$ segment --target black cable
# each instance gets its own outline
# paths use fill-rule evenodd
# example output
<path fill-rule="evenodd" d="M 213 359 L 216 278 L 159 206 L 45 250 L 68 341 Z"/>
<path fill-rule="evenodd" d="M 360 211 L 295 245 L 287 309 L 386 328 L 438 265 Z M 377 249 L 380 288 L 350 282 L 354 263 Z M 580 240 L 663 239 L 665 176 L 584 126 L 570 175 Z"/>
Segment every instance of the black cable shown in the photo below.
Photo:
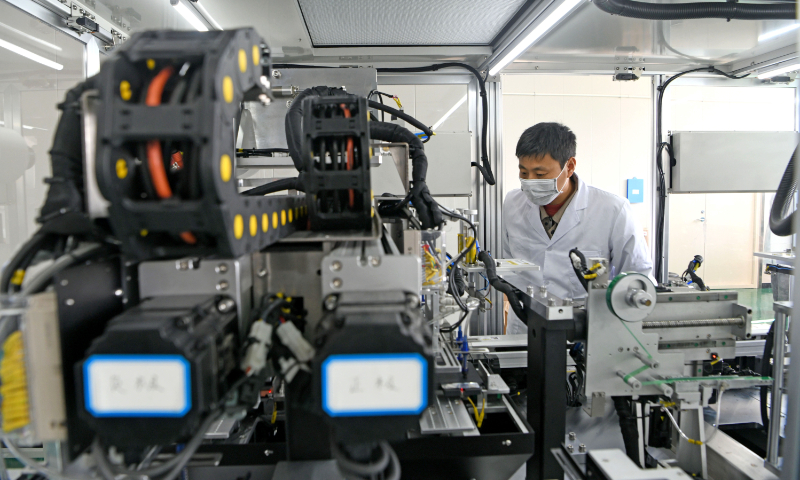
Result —
<path fill-rule="evenodd" d="M 259 157 L 272 157 L 274 153 L 289 153 L 288 148 L 270 148 L 266 149 L 237 149 L 236 153 L 236 157 L 242 158 Z"/>
<path fill-rule="evenodd" d="M 469 311 L 468 310 L 464 312 L 463 313 L 460 319 L 454 324 L 450 326 L 446 327 L 440 329 L 441 332 L 445 333 L 449 333 L 457 329 L 463 322 L 467 317 L 469 315 Z"/>
<path fill-rule="evenodd" d="M 285 190 L 292 190 L 305 191 L 304 187 L 301 181 L 298 177 L 290 177 L 292 178 L 287 178 L 276 180 L 242 192 L 241 195 L 248 196 L 260 196 Z"/>
<path fill-rule="evenodd" d="M 671 162 L 674 157 L 671 147 L 668 143 L 662 141 L 662 122 L 663 100 L 666 89 L 671 83 L 682 76 L 690 73 L 705 72 L 720 75 L 730 79 L 740 79 L 750 75 L 735 76 L 722 71 L 712 66 L 693 69 L 678 73 L 668 79 L 658 87 L 656 114 L 656 165 L 658 170 L 659 194 L 659 201 L 656 222 L 655 274 L 657 281 L 661 282 L 664 267 L 663 262 L 663 249 L 665 221 L 665 208 L 667 192 L 664 171 L 661 161 L 661 153 L 665 149 L 669 152 Z"/>
<path fill-rule="evenodd" d="M 516 294 L 513 286 L 504 280 L 500 279 L 497 275 L 495 262 L 489 253 L 484 250 L 478 254 L 478 259 L 484 264 L 487 278 L 491 286 L 505 295 L 508 299 L 511 307 L 515 314 L 526 326 L 528 322 L 526 313 L 521 302 Z"/>
<path fill-rule="evenodd" d="M 383 112 L 387 112 L 405 121 L 419 129 L 429 137 L 433 135 L 433 133 L 431 129 L 415 118 L 401 111 L 374 101 L 370 100 L 368 103 L 370 108 L 374 108 L 382 111 Z"/>
<path fill-rule="evenodd" d="M 778 187 L 771 208 L 769 220 L 769 226 L 771 231 L 778 236 L 788 236 L 792 234 L 792 225 L 795 212 L 785 217 L 783 215 L 793 207 L 797 185 L 794 178 L 794 164 L 800 150 L 800 145 L 795 148 L 795 150 L 785 170 Z"/>
<path fill-rule="evenodd" d="M 10 293 L 11 285 L 11 281 L 16 271 L 25 269 L 35 255 L 49 239 L 49 235 L 39 232 L 37 232 L 27 241 L 22 246 L 7 263 L 0 277 L 0 292 L 5 293 Z"/>
<path fill-rule="evenodd" d="M 773 322 L 769 330 L 765 339 L 765 343 L 761 361 L 760 375 L 764 377 L 772 377 L 776 369 L 770 364 L 773 357 L 773 351 L 775 335 L 775 323 Z M 765 431 L 769 431 L 769 409 L 767 403 L 771 387 L 769 386 L 762 386 L 760 389 L 760 412 L 762 421 L 762 425 Z M 780 375 L 784 374 L 781 370 Z M 781 411 L 779 407 L 777 411 Z"/>
<path fill-rule="evenodd" d="M 436 71 L 445 68 L 462 68 L 468 70 L 477 79 L 482 103 L 481 146 L 481 163 L 472 162 L 472 166 L 478 168 L 484 178 L 489 185 L 495 185 L 495 179 L 489 162 L 487 142 L 488 142 L 488 97 L 486 92 L 485 81 L 482 75 L 473 67 L 464 63 L 448 62 L 422 67 L 390 68 L 378 68 L 378 73 L 418 73 Z"/>
<path fill-rule="evenodd" d="M 627 0 L 596 0 L 592 2 L 602 11 L 615 15 L 632 18 L 655 20 L 676 20 L 709 18 L 752 20 L 787 19 L 796 20 L 796 10 L 795 5 L 789 4 L 722 2 L 700 2 L 694 3 L 660 4 Z"/>

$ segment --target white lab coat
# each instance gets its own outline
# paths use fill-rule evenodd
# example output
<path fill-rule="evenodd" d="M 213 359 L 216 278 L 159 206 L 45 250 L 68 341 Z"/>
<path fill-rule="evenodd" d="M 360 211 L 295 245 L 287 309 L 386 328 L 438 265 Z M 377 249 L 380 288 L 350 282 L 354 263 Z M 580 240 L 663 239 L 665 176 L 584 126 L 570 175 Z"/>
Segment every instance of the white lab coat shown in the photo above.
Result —
<path fill-rule="evenodd" d="M 617 274 L 623 272 L 637 272 L 651 276 L 652 264 L 643 236 L 642 230 L 637 226 L 628 201 L 616 195 L 586 184 L 575 175 L 579 187 L 566 209 L 552 238 L 548 238 L 542 224 L 539 207 L 531 202 L 519 188 L 509 192 L 503 205 L 503 258 L 517 258 L 527 260 L 541 266 L 541 271 L 520 272 L 521 276 L 528 278 L 534 286 L 547 285 L 548 291 L 561 298 L 580 298 L 586 296 L 586 292 L 573 270 L 568 254 L 569 250 L 576 247 L 587 257 L 598 256 L 609 258 L 612 271 Z M 507 334 L 527 333 L 526 327 L 514 314 L 509 310 Z"/>

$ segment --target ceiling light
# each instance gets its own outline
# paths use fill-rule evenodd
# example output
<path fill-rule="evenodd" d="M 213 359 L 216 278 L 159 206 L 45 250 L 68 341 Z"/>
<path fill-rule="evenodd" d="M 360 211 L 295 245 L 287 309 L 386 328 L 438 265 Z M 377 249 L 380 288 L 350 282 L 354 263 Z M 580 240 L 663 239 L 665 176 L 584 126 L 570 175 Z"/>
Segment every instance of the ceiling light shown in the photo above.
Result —
<path fill-rule="evenodd" d="M 45 58 L 32 52 L 7 41 L 0 39 L 0 47 L 6 49 L 24 57 L 56 70 L 62 70 L 64 67 L 60 64 Z"/>
<path fill-rule="evenodd" d="M 563 18 L 569 14 L 574 8 L 582 2 L 582 0 L 565 0 L 550 14 L 541 21 L 528 35 L 489 70 L 489 75 L 494 76 L 510 63 L 518 57 L 534 43 L 545 34 Z"/>
<path fill-rule="evenodd" d="M 758 41 L 761 42 L 774 38 L 783 34 L 794 30 L 800 27 L 800 23 L 796 23 L 777 29 L 761 35 L 758 37 Z"/>
<path fill-rule="evenodd" d="M 449 118 L 462 104 L 466 102 L 468 96 L 465 94 L 450 110 L 431 127 L 431 131 L 435 130 Z"/>
<path fill-rule="evenodd" d="M 196 29 L 196 30 L 205 32 L 209 30 L 207 26 L 193 13 L 180 1 L 173 5 L 178 13 Z"/>
<path fill-rule="evenodd" d="M 2 23 L 0 23 L 0 27 L 2 27 L 13 32 L 30 40 L 36 42 L 49 48 L 53 49 L 57 51 L 62 51 L 62 48 L 58 46 L 21 31 L 10 26 Z"/>
<path fill-rule="evenodd" d="M 796 63 L 784 66 L 762 73 L 758 73 L 758 79 L 768 79 L 781 74 L 797 70 L 800 70 L 800 63 Z"/>

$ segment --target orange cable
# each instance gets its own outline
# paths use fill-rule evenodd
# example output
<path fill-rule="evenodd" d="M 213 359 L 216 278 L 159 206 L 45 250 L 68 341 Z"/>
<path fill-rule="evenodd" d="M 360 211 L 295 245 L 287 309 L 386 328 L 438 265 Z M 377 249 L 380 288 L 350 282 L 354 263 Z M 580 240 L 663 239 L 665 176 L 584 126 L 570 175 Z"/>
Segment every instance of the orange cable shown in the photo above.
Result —
<path fill-rule="evenodd" d="M 354 142 L 352 137 L 347 137 L 347 153 L 346 170 L 352 170 L 354 163 Z M 354 190 L 350 188 L 349 193 L 349 204 L 352 209 L 355 203 Z M 344 103 L 339 105 L 343 109 L 345 118 L 351 118 L 351 113 Z"/>

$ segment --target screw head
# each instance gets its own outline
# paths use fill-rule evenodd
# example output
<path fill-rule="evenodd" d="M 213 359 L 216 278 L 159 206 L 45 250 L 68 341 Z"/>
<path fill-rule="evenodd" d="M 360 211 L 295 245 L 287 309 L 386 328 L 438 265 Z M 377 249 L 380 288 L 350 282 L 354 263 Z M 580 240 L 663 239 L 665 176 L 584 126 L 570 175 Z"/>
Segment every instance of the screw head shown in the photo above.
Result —
<path fill-rule="evenodd" d="M 70 299 L 72 298 L 65 300 L 65 304 L 68 306 L 73 306 L 75 303 L 74 299 Z"/>
<path fill-rule="evenodd" d="M 331 311 L 335 310 L 337 305 L 338 301 L 337 297 L 334 295 L 329 295 L 325 298 L 324 302 L 324 306 L 326 310 Z"/>
<path fill-rule="evenodd" d="M 342 268 L 342 264 L 340 261 L 336 260 L 332 262 L 330 266 L 331 271 L 332 271 L 336 272 L 341 270 Z"/>
<path fill-rule="evenodd" d="M 292 103 L 292 100 L 287 100 L 286 104 L 287 108 L 291 107 Z"/>
<path fill-rule="evenodd" d="M 257 275 L 259 278 L 263 278 L 267 276 L 267 271 L 264 269 L 262 269 L 258 271 Z"/>
<path fill-rule="evenodd" d="M 231 311 L 235 306 L 235 302 L 231 299 L 224 299 L 217 304 L 217 308 L 219 312 L 224 313 Z"/>
<path fill-rule="evenodd" d="M 273 454 L 274 452 L 271 450 L 265 450 L 264 452 L 265 456 L 269 456 Z"/>
<path fill-rule="evenodd" d="M 379 257 L 370 257 L 370 265 L 374 267 L 376 267 L 380 266 L 381 262 L 381 258 Z"/>
<path fill-rule="evenodd" d="M 533 295 L 535 290 L 533 285 L 528 285 L 526 289 L 526 293 L 530 296 L 532 296 Z"/>
<path fill-rule="evenodd" d="M 621 352 L 619 353 L 623 352 L 623 347 L 619 347 L 618 350 L 618 352 Z"/>
<path fill-rule="evenodd" d="M 555 306 L 555 302 L 556 303 L 554 298 L 550 297 L 549 299 L 548 297 L 548 306 Z"/>
<path fill-rule="evenodd" d="M 280 79 L 282 75 L 280 71 L 278 70 L 273 70 L 272 73 L 272 77 L 276 79 Z"/>
<path fill-rule="evenodd" d="M 569 438 L 570 440 L 574 440 L 576 439 L 576 435 L 575 432 L 569 432 Z"/>
<path fill-rule="evenodd" d="M 216 273 L 220 273 L 222 274 L 227 273 L 228 269 L 228 265 L 224 263 L 221 263 L 215 267 L 215 271 Z"/>
<path fill-rule="evenodd" d="M 123 296 L 124 292 L 122 291 L 124 290 L 118 289 L 114 291 L 115 296 L 119 297 Z"/>
<path fill-rule="evenodd" d="M 332 286 L 332 287 L 337 289 L 341 287 L 343 283 L 342 279 L 338 278 L 334 278 L 331 284 Z"/>
<path fill-rule="evenodd" d="M 502 443 L 503 446 L 510 446 L 512 444 L 511 440 L 505 439 Z"/>
<path fill-rule="evenodd" d="M 216 286 L 216 289 L 219 291 L 224 291 L 228 290 L 229 286 L 229 284 L 227 281 L 223 280 L 224 281 L 220 281 Z"/>
<path fill-rule="evenodd" d="M 579 447 L 579 451 L 580 453 L 584 453 L 588 450 L 587 449 L 585 444 L 580 444 Z"/>
<path fill-rule="evenodd" d="M 574 449 L 574 448 L 572 444 L 568 444 L 566 447 L 566 448 L 569 453 L 573 453 Z"/>
<path fill-rule="evenodd" d="M 419 306 L 420 304 L 420 300 L 418 296 L 416 295 L 407 295 L 406 300 L 406 304 L 411 308 L 415 308 Z"/>

